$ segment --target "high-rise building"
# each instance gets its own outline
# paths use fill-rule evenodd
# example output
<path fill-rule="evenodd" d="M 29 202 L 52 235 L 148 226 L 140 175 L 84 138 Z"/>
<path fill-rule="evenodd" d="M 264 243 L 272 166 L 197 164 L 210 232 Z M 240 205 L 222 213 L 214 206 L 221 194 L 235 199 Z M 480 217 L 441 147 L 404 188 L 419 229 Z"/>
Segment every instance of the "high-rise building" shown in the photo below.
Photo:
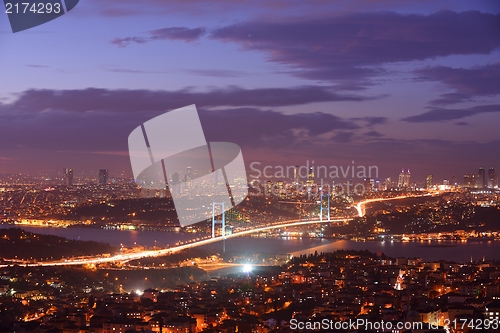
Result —
<path fill-rule="evenodd" d="M 373 180 L 370 178 L 365 178 L 364 181 L 364 188 L 366 193 L 371 193 L 373 189 L 371 180 Z"/>
<path fill-rule="evenodd" d="M 476 178 L 474 174 L 464 174 L 463 182 L 463 186 L 471 188 L 476 187 Z"/>
<path fill-rule="evenodd" d="M 68 186 L 72 186 L 73 184 L 73 169 L 71 168 L 65 168 L 63 172 L 64 180 L 64 185 Z"/>
<path fill-rule="evenodd" d="M 392 188 L 392 182 L 390 177 L 389 177 L 385 179 L 385 190 L 391 190 Z"/>
<path fill-rule="evenodd" d="M 486 186 L 486 176 L 484 167 L 481 166 L 478 171 L 478 176 L 476 180 L 476 187 L 479 188 L 485 188 Z"/>
<path fill-rule="evenodd" d="M 456 187 L 457 185 L 457 183 L 455 175 L 452 175 L 451 179 L 450 180 L 450 184 L 452 187 Z"/>
<path fill-rule="evenodd" d="M 398 182 L 398 188 L 402 188 L 406 186 L 404 186 L 405 180 L 405 175 L 404 170 L 403 168 L 400 174 L 399 173 Z"/>
<path fill-rule="evenodd" d="M 298 172 L 299 166 L 295 166 L 293 170 L 293 181 L 294 185 L 297 185 L 299 182 L 299 177 Z"/>
<path fill-rule="evenodd" d="M 192 176 L 192 168 L 189 166 L 188 165 L 186 172 L 185 178 L 184 180 L 187 187 L 189 187 L 191 186 Z"/>
<path fill-rule="evenodd" d="M 398 188 L 410 188 L 411 184 L 410 182 L 410 178 L 411 174 L 409 168 L 405 174 L 404 168 L 403 168 L 400 173 L 398 179 Z"/>
<path fill-rule="evenodd" d="M 100 169 L 99 172 L 99 184 L 102 185 L 106 185 L 108 182 L 108 169 Z"/>
<path fill-rule="evenodd" d="M 404 187 L 409 188 L 411 186 L 410 177 L 410 171 L 409 168 L 405 176 Z"/>
<path fill-rule="evenodd" d="M 434 175 L 431 174 L 427 175 L 426 180 L 426 188 L 428 189 L 432 188 L 434 184 L 433 183 L 433 176 Z"/>
<path fill-rule="evenodd" d="M 277 194 L 282 198 L 286 197 L 285 196 L 284 187 L 284 182 L 282 181 L 277 181 L 275 185 L 275 190 L 277 190 Z"/>
<path fill-rule="evenodd" d="M 309 168 L 308 179 L 308 183 L 311 185 L 315 184 L 314 183 L 314 171 L 313 167 L 311 167 Z"/>
<path fill-rule="evenodd" d="M 273 190 L 273 182 L 270 180 L 268 180 L 266 184 L 266 194 L 271 195 Z"/>
<path fill-rule="evenodd" d="M 488 188 L 496 188 L 498 185 L 498 180 L 494 167 L 490 167 L 488 171 Z"/>
<path fill-rule="evenodd" d="M 180 177 L 178 173 L 176 171 L 173 175 L 172 173 L 171 181 L 172 185 L 176 185 L 180 183 Z"/>

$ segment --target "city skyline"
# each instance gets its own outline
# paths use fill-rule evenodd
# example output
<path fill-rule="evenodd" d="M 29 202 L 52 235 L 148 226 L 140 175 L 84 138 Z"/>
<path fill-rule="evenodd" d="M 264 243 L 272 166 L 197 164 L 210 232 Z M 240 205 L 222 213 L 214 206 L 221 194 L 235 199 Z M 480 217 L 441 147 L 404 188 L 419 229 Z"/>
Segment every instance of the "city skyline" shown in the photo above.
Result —
<path fill-rule="evenodd" d="M 299 164 L 312 159 L 325 165 L 348 165 L 352 159 L 360 164 L 377 165 L 383 175 L 391 175 L 401 165 L 411 168 L 414 179 L 423 179 L 431 172 L 437 180 L 474 171 L 478 165 L 500 166 L 500 156 L 496 154 L 500 141 L 497 129 L 499 106 L 500 69 L 499 7 L 492 1 L 463 2 L 361 1 L 356 6 L 347 1 L 324 4 L 244 2 L 226 5 L 224 11 L 211 6 L 204 0 L 196 0 L 200 7 L 196 14 L 182 2 L 169 1 L 170 6 L 153 0 L 146 1 L 148 9 L 133 3 L 91 1 L 79 3 L 68 15 L 27 31 L 11 34 L 7 19 L 0 22 L 0 42 L 3 46 L 1 72 L 11 79 L 0 82 L 0 173 L 56 171 L 68 165 L 80 170 L 94 170 L 103 167 L 130 173 L 126 139 L 131 130 L 147 120 L 166 111 L 192 104 L 197 104 L 208 141 L 229 141 L 239 145 L 247 162 L 258 161 L 269 164 Z M 269 10 L 276 5 L 280 10 Z"/>
<path fill-rule="evenodd" d="M 48 0 L 28 2 L 5 0 L 5 12 L 0 14 L 0 116 L 0 332 L 11 333 L 235 333 L 277 333 L 297 330 L 413 332 L 430 331 L 453 333 L 496 332 L 500 329 L 500 130 L 500 2 L 493 0 L 272 0 L 83 0 Z"/>
<path fill-rule="evenodd" d="M 402 168 L 398 176 L 379 176 L 377 171 L 375 177 L 371 176 L 371 171 L 362 177 L 331 177 L 332 173 L 340 176 L 340 172 L 329 172 L 326 166 L 295 166 L 288 166 L 288 169 L 281 167 L 273 174 L 257 170 L 261 176 L 257 178 L 255 174 L 249 173 L 248 181 L 251 186 L 253 181 L 264 182 L 268 181 L 279 182 L 289 185 L 317 185 L 333 183 L 341 184 L 346 181 L 357 181 L 361 183 L 372 182 L 371 187 L 386 190 L 394 190 L 408 188 L 427 189 L 443 185 L 482 189 L 496 189 L 499 185 L 495 167 L 489 167 L 487 175 L 483 167 L 479 167 L 478 173 L 465 173 L 439 179 L 432 173 L 427 173 L 425 177 L 421 179 L 410 178 L 411 173 L 409 169 Z M 69 186 L 91 184 L 95 182 L 101 185 L 106 185 L 110 182 L 134 180 L 131 175 L 121 173 L 115 170 L 110 174 L 108 169 L 100 169 L 92 171 L 81 170 L 76 172 L 76 176 L 73 168 L 64 168 L 61 174 L 56 172 L 28 174 L 0 174 L 0 177 L 9 177 L 15 183 L 16 175 L 31 178 L 48 177 L 44 179 L 52 185 L 59 181 L 61 185 Z M 191 167 L 187 167 L 186 172 L 180 174 L 176 173 L 168 175 L 169 183 L 178 183 L 181 176 L 184 183 L 189 183 L 192 179 Z M 299 171 L 302 167 L 306 169 L 308 174 L 303 174 Z M 486 177 L 483 183 L 481 169 Z M 4 180 L 5 185 L 10 183 Z"/>

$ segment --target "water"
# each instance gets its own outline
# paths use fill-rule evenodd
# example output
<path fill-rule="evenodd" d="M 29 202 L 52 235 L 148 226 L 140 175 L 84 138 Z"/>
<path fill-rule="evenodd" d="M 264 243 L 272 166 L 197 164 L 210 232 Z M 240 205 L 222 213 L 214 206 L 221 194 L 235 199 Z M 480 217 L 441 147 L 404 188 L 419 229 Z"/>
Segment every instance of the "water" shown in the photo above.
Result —
<path fill-rule="evenodd" d="M 151 231 L 139 231 L 117 230 L 79 227 L 63 228 L 41 227 L 31 226 L 29 227 L 23 226 L 22 229 L 33 233 L 54 235 L 77 240 L 88 240 L 108 243 L 115 246 L 119 246 L 122 244 L 126 247 L 130 247 L 137 245 L 165 247 L 169 245 L 173 246 L 175 242 L 188 240 L 199 237 L 197 235 L 182 233 Z M 11 228 L 20 226 L 6 225 L 0 225 L 0 229 Z"/>
<path fill-rule="evenodd" d="M 363 250 L 368 250 L 375 253 L 382 252 L 391 257 L 419 257 L 427 261 L 444 260 L 463 262 L 467 262 L 471 260 L 481 260 L 483 257 L 488 260 L 500 260 L 500 241 L 487 240 L 481 241 L 459 242 L 358 242 L 343 240 L 321 239 L 300 239 L 243 237 L 226 240 L 226 251 L 238 251 L 252 253 L 260 253 L 281 254 L 290 253 L 296 255 L 304 253 L 325 252 L 331 252 L 342 249 Z M 134 243 L 138 245 L 163 247 L 168 244 L 172 245 L 178 241 L 183 241 L 199 237 L 199 235 L 180 233 L 145 231 L 133 231 L 111 230 L 88 228 L 57 228 L 35 227 L 22 227 L 27 231 L 42 234 L 51 234 L 71 239 L 90 240 L 108 243 L 115 246 L 122 245 L 132 247 Z M 206 249 L 218 251 L 222 251 L 222 242 L 205 246 Z M 8 225 L 0 225 L 0 229 L 12 227 Z"/>
<path fill-rule="evenodd" d="M 500 260 L 500 241 L 458 242 L 359 242 L 344 240 L 320 239 L 288 239 L 282 238 L 278 239 L 270 238 L 238 238 L 226 240 L 226 250 L 238 250 L 250 252 L 261 252 L 281 254 L 282 253 L 290 253 L 294 255 L 307 254 L 316 252 L 333 252 L 337 250 L 367 250 L 374 253 L 381 252 L 391 257 L 419 257 L 427 261 L 446 260 L 460 262 L 469 262 L 472 256 L 472 260 L 482 260 L 483 257 L 488 260 Z M 216 244 L 209 246 L 216 246 L 219 250 L 222 245 Z"/>

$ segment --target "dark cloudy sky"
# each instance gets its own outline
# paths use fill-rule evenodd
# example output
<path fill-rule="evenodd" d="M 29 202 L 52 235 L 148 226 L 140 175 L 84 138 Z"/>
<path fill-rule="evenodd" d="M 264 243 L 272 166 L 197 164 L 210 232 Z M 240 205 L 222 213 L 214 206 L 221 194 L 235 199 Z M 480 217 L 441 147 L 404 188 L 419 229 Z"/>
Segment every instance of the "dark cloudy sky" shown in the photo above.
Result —
<path fill-rule="evenodd" d="M 410 168 L 417 181 L 432 172 L 437 180 L 476 171 L 480 165 L 500 167 L 500 2 L 492 0 L 462 1 L 351 0 L 267 1 L 197 0 L 82 0 L 74 10 L 53 22 L 16 34 L 11 33 L 5 13 L 0 16 L 0 173 L 47 171 L 58 171 L 71 166 L 77 172 L 108 168 L 112 176 L 131 171 L 127 153 L 127 135 L 141 123 L 166 111 L 192 104 L 197 104 L 207 140 L 235 142 L 241 146 L 247 164 L 254 161 L 278 165 L 302 165 L 308 160 L 324 165 L 378 165 L 380 178 L 395 177 L 402 167 Z"/>

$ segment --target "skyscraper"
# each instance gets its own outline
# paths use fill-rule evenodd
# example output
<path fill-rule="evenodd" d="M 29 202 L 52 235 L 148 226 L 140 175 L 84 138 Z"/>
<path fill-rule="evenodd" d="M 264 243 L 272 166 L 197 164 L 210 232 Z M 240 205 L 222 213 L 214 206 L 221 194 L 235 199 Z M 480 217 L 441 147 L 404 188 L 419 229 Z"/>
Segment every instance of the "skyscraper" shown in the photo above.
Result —
<path fill-rule="evenodd" d="M 471 188 L 476 187 L 476 178 L 474 174 L 464 174 L 463 182 L 463 186 Z"/>
<path fill-rule="evenodd" d="M 310 167 L 309 169 L 308 178 L 308 182 L 310 185 L 314 185 L 314 171 L 313 167 Z"/>
<path fill-rule="evenodd" d="M 428 189 L 432 188 L 434 184 L 433 183 L 433 176 L 434 175 L 431 174 L 427 175 L 426 180 L 426 188 Z"/>
<path fill-rule="evenodd" d="M 106 185 L 108 182 L 108 169 L 100 169 L 99 172 L 99 184 L 102 185 Z"/>
<path fill-rule="evenodd" d="M 405 174 L 404 168 L 403 168 L 400 173 L 398 179 L 398 188 L 403 189 L 410 188 L 411 186 L 411 182 L 410 184 L 411 179 L 410 178 L 411 174 L 409 168 Z"/>
<path fill-rule="evenodd" d="M 498 184 L 498 180 L 494 167 L 490 167 L 488 171 L 488 188 L 496 188 Z"/>
<path fill-rule="evenodd" d="M 268 180 L 266 184 L 266 193 L 267 195 L 271 195 L 273 190 L 273 182 L 270 180 Z"/>
<path fill-rule="evenodd" d="M 399 173 L 398 182 L 398 188 L 403 188 L 404 186 L 405 180 L 405 176 L 404 169 L 402 169 L 400 175 Z"/>
<path fill-rule="evenodd" d="M 185 179 L 185 183 L 187 187 L 189 187 L 191 186 L 192 176 L 192 168 L 189 166 L 188 165 L 186 172 Z"/>
<path fill-rule="evenodd" d="M 172 185 L 176 185 L 180 183 L 180 177 L 178 173 L 177 172 L 172 175 L 172 179 L 171 181 Z"/>
<path fill-rule="evenodd" d="M 384 184 L 385 182 L 385 190 L 391 190 L 392 188 L 392 182 L 390 177 L 388 177 L 387 179 L 386 177 Z"/>
<path fill-rule="evenodd" d="M 65 168 L 63 171 L 64 185 L 68 186 L 72 186 L 73 184 L 73 169 L 71 168 Z"/>
<path fill-rule="evenodd" d="M 409 188 L 411 183 L 410 182 L 410 171 L 408 168 L 407 174 L 405 176 L 404 187 Z"/>
<path fill-rule="evenodd" d="M 299 183 L 299 179 L 298 172 L 299 166 L 295 166 L 293 170 L 293 181 L 294 185 L 297 185 Z"/>
<path fill-rule="evenodd" d="M 479 169 L 478 174 L 476 185 L 477 188 L 485 188 L 487 183 L 486 182 L 486 176 L 484 167 L 481 166 Z"/>

